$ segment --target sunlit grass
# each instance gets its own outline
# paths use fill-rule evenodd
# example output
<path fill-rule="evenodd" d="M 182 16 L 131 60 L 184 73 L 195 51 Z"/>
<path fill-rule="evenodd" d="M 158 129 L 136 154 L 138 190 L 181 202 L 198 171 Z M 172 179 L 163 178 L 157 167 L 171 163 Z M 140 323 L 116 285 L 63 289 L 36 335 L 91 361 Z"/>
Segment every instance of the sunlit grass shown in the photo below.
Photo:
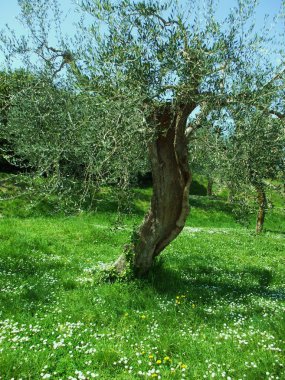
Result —
<path fill-rule="evenodd" d="M 284 212 L 272 210 L 268 216 L 266 233 L 256 236 L 252 228 L 247 229 L 236 222 L 225 201 L 203 197 L 192 197 L 192 213 L 182 234 L 163 253 L 147 279 L 124 283 L 99 283 L 97 273 L 100 262 L 110 262 L 118 256 L 129 239 L 134 225 L 138 224 L 148 205 L 151 189 L 138 190 L 132 214 L 123 216 L 122 224 L 118 226 L 116 214 L 102 202 L 96 213 L 80 211 L 67 215 L 61 213 L 48 215 L 28 205 L 30 201 L 19 200 L 1 204 L 0 237 L 0 379 L 9 379 L 145 379 L 151 378 L 172 379 L 284 379 L 285 284 L 284 263 Z"/>

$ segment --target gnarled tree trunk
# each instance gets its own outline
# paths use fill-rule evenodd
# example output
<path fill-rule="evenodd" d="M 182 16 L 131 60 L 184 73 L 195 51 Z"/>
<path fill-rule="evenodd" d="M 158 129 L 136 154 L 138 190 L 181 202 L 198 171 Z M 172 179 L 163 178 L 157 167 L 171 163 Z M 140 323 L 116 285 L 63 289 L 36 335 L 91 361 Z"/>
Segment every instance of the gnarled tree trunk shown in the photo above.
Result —
<path fill-rule="evenodd" d="M 259 207 L 257 215 L 256 226 L 256 233 L 261 233 L 263 229 L 266 211 L 267 205 L 267 201 L 266 194 L 262 185 L 258 186 L 256 186 L 257 195 L 258 205 Z"/>
<path fill-rule="evenodd" d="M 186 124 L 188 116 L 194 108 L 192 104 L 172 110 L 170 105 L 166 105 L 163 109 L 159 109 L 155 116 L 157 124 L 157 136 L 150 146 L 150 156 L 152 169 L 153 183 L 153 194 L 150 208 L 143 222 L 138 231 L 131 248 L 133 253 L 131 266 L 136 276 L 140 277 L 148 273 L 152 265 L 154 259 L 182 230 L 189 212 L 189 189 L 191 181 L 191 175 L 189 167 L 187 138 L 185 134 Z M 125 256 L 121 256 L 114 265 L 118 271 L 122 270 L 126 262 Z"/>

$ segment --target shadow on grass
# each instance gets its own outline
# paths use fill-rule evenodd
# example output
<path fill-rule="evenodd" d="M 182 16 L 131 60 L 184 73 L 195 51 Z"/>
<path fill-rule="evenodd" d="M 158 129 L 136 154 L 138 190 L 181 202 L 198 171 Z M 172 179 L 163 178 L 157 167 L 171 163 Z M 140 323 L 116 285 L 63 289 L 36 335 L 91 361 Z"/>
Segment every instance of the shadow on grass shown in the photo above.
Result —
<path fill-rule="evenodd" d="M 100 195 L 95 199 L 93 207 L 93 211 L 103 213 L 116 214 L 120 213 L 127 216 L 132 215 L 142 218 L 145 214 L 150 205 L 152 189 L 148 188 L 142 188 L 144 189 L 135 188 L 132 195 L 128 200 L 127 198 L 123 201 L 121 203 L 115 193 L 103 194 Z"/>
<path fill-rule="evenodd" d="M 192 180 L 190 187 L 190 196 L 192 195 L 205 196 L 207 195 L 207 191 L 206 187 L 202 184 L 201 184 L 197 181 L 196 180 Z"/>
<path fill-rule="evenodd" d="M 222 212 L 231 215 L 233 214 L 233 211 L 234 205 L 226 203 L 225 202 L 224 200 L 211 197 L 211 198 L 202 197 L 194 196 L 196 197 L 190 196 L 190 205 L 197 208 L 208 211 L 218 212 Z"/>
<path fill-rule="evenodd" d="M 265 232 L 272 233 L 270 234 L 284 235 L 285 237 L 285 231 L 283 230 L 279 230 L 265 229 Z"/>
<path fill-rule="evenodd" d="M 3 198 L 0 204 L 0 214 L 6 217 L 16 217 L 21 218 L 52 217 L 76 215 L 80 212 L 85 211 L 89 212 L 90 214 L 99 212 L 102 213 L 117 215 L 120 213 L 125 216 L 134 215 L 141 217 L 145 214 L 145 208 L 136 204 L 136 202 L 147 203 L 150 201 L 150 196 L 138 192 L 130 202 L 120 203 L 115 195 L 107 195 L 95 197 L 91 201 L 78 202 L 79 196 L 75 196 L 69 195 L 68 197 L 62 198 L 56 195 L 50 194 L 44 197 L 33 194 L 29 194 L 19 195 Z"/>
<path fill-rule="evenodd" d="M 172 297 L 183 294 L 189 294 L 191 301 L 206 304 L 212 304 L 221 299 L 232 300 L 244 298 L 244 302 L 247 303 L 246 299 L 248 295 L 252 295 L 274 300 L 285 300 L 285 290 L 281 288 L 272 290 L 268 289 L 274 278 L 274 274 L 270 269 L 264 268 L 248 267 L 243 270 L 239 270 L 231 271 L 209 266 L 198 266 L 192 267 L 178 271 L 170 268 L 166 268 L 160 264 L 154 267 L 146 281 L 150 283 L 157 292 Z"/>

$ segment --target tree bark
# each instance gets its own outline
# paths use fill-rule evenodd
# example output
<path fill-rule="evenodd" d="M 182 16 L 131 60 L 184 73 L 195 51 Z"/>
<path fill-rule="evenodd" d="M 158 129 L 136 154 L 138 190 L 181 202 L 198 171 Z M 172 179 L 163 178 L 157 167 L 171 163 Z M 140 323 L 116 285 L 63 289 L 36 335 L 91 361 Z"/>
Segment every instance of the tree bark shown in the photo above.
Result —
<path fill-rule="evenodd" d="M 261 233 L 263 229 L 266 211 L 267 205 L 267 201 L 266 194 L 264 190 L 263 186 L 256 186 L 257 195 L 258 205 L 259 206 L 257 215 L 256 226 L 256 232 L 257 234 Z"/>
<path fill-rule="evenodd" d="M 149 148 L 153 180 L 153 192 L 150 209 L 146 215 L 142 224 L 137 232 L 131 248 L 133 256 L 130 264 L 136 277 L 141 277 L 147 274 L 153 263 L 154 258 L 159 255 L 168 244 L 177 237 L 184 227 L 189 211 L 189 189 L 191 181 L 191 175 L 189 167 L 188 150 L 188 142 L 185 133 L 187 119 L 189 115 L 195 107 L 194 105 L 187 105 L 173 111 L 170 105 L 168 105 L 157 111 L 155 116 L 157 128 L 157 137 L 151 144 Z M 119 272 L 125 267 L 127 261 L 123 254 L 114 265 Z"/>
<path fill-rule="evenodd" d="M 207 196 L 212 196 L 213 194 L 213 179 L 209 177 L 208 176 L 207 191 Z"/>

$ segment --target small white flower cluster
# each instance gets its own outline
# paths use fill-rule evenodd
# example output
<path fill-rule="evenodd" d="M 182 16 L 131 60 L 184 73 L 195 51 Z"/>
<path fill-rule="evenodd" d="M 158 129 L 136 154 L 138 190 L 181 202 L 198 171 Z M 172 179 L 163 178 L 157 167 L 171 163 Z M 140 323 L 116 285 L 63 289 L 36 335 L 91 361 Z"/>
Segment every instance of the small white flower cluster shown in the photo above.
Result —
<path fill-rule="evenodd" d="M 75 370 L 75 376 L 70 376 L 69 375 L 68 380 L 87 380 L 99 377 L 99 374 L 91 372 L 92 371 L 87 371 L 85 375 L 81 370 Z"/>

